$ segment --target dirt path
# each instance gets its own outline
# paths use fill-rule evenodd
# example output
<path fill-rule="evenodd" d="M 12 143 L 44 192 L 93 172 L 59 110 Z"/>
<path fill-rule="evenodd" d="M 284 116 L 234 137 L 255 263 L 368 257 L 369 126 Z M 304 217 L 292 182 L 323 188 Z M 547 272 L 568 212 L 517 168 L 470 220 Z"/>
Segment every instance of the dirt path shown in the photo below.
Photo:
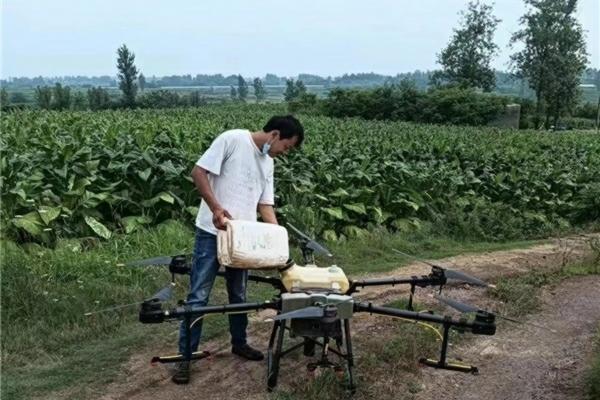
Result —
<path fill-rule="evenodd" d="M 567 280 L 557 288 L 544 291 L 542 312 L 531 317 L 532 322 L 549 323 L 560 335 L 540 331 L 535 328 L 517 329 L 512 326 L 502 326 L 494 337 L 475 337 L 461 352 L 465 359 L 478 365 L 482 373 L 478 376 L 424 369 L 419 377 L 420 385 L 414 399 L 547 399 L 577 399 L 574 391 L 581 390 L 579 379 L 590 349 L 591 338 L 600 320 L 600 276 Z M 206 342 L 203 348 L 212 352 L 212 356 L 193 365 L 191 384 L 182 386 L 175 385 L 170 382 L 170 367 L 159 366 L 151 367 L 148 362 L 153 355 L 171 353 L 174 347 L 153 349 L 133 357 L 125 367 L 127 376 L 121 381 L 109 385 L 99 398 L 103 400 L 132 399 L 263 399 L 268 398 L 265 388 L 266 362 L 255 363 L 242 360 L 230 354 L 227 339 Z M 533 270 L 554 270 L 570 263 L 579 261 L 590 255 L 589 238 L 576 237 L 522 250 L 512 250 L 454 257 L 438 261 L 444 265 L 492 281 L 500 277 L 515 275 Z M 282 366 L 279 386 L 285 389 L 305 378 L 304 360 L 287 360 Z M 266 349 L 271 325 L 259 322 L 269 315 L 262 313 L 251 319 L 251 343 L 262 349 Z M 406 294 L 406 287 L 397 287 L 386 290 L 364 290 L 358 295 L 361 300 L 369 300 L 381 304 Z M 406 276 L 428 274 L 429 267 L 416 263 L 379 276 Z M 355 335 L 377 326 L 377 317 L 361 315 L 353 319 L 353 331 Z M 483 290 L 455 288 L 456 296 L 466 300 L 476 296 L 476 304 L 485 307 L 481 300 Z M 392 372 L 385 378 L 392 385 L 403 385 L 402 372 Z M 357 357 L 357 368 L 360 368 L 360 349 L 355 346 Z"/>
<path fill-rule="evenodd" d="M 565 280 L 556 287 L 543 289 L 542 297 L 542 311 L 525 320 L 552 329 L 557 333 L 538 328 L 506 325 L 500 327 L 495 337 L 475 339 L 453 351 L 478 366 L 481 372 L 478 376 L 466 374 L 454 374 L 443 371 L 423 369 L 422 378 L 424 389 L 414 398 L 419 400 L 432 399 L 456 400 L 495 399 L 528 400 L 533 399 L 556 400 L 572 400 L 583 399 L 585 369 L 589 362 L 594 334 L 600 327 L 600 276 L 587 276 Z"/>

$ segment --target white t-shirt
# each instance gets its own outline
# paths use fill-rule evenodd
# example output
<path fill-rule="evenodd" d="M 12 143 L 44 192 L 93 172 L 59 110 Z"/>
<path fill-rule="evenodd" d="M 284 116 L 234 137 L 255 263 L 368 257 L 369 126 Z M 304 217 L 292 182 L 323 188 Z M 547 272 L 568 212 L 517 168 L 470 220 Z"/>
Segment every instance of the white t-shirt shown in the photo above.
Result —
<path fill-rule="evenodd" d="M 235 129 L 224 132 L 216 138 L 195 165 L 209 171 L 208 178 L 212 190 L 217 200 L 222 207 L 229 212 L 234 219 L 256 221 L 258 204 L 274 205 L 274 185 L 273 178 L 274 166 L 273 159 L 268 155 L 262 155 L 260 151 L 252 139 L 250 130 Z M 196 227 L 216 235 L 217 230 L 212 221 L 213 214 L 203 199 L 196 220 Z"/>

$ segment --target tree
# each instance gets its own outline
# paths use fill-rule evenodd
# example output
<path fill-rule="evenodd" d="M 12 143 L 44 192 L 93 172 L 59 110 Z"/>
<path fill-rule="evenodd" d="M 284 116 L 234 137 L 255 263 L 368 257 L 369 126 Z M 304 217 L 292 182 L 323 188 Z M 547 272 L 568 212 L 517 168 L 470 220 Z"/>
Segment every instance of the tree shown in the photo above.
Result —
<path fill-rule="evenodd" d="M 296 82 L 296 97 L 298 98 L 304 96 L 307 92 L 306 86 L 305 85 L 302 80 L 298 79 Z"/>
<path fill-rule="evenodd" d="M 48 110 L 52 108 L 52 88 L 47 86 L 42 87 L 38 86 L 35 91 L 35 96 L 36 102 L 39 108 Z"/>
<path fill-rule="evenodd" d="M 6 88 L 2 87 L 0 91 L 0 108 L 4 109 L 6 107 L 9 105 L 9 97 Z"/>
<path fill-rule="evenodd" d="M 259 102 L 265 99 L 266 97 L 266 92 L 264 88 L 262 80 L 259 78 L 255 78 L 253 82 L 254 92 L 257 102 Z"/>
<path fill-rule="evenodd" d="M 28 100 L 24 93 L 20 92 L 13 92 L 10 96 L 10 101 L 8 101 L 12 104 L 24 104 L 28 102 Z"/>
<path fill-rule="evenodd" d="M 87 93 L 88 103 L 91 110 L 99 110 L 106 109 L 110 107 L 110 98 L 107 90 L 100 87 L 95 88 L 93 87 L 88 89 Z"/>
<path fill-rule="evenodd" d="M 56 83 L 53 89 L 53 104 L 52 108 L 59 110 L 65 110 L 70 108 L 71 102 L 71 97 L 70 86 L 65 86 L 63 87 L 60 83 Z"/>
<path fill-rule="evenodd" d="M 291 79 L 286 79 L 286 88 L 284 92 L 284 100 L 287 102 L 291 101 L 297 97 L 297 90 L 293 79 L 289 78 Z"/>
<path fill-rule="evenodd" d="M 234 86 L 230 86 L 230 96 L 233 101 L 237 100 L 237 91 L 235 87 Z"/>
<path fill-rule="evenodd" d="M 86 97 L 82 92 L 78 91 L 76 92 L 75 92 L 72 98 L 72 109 L 77 110 L 85 110 L 87 107 L 86 101 Z"/>
<path fill-rule="evenodd" d="M 141 73 L 140 73 L 138 78 L 138 82 L 140 90 L 143 91 L 146 86 L 146 81 L 145 76 Z"/>
<path fill-rule="evenodd" d="M 207 104 L 206 103 L 206 99 L 201 95 L 199 90 L 196 90 L 191 92 L 189 96 L 188 101 L 189 106 L 196 107 Z"/>
<path fill-rule="evenodd" d="M 238 75 L 238 86 L 237 93 L 240 101 L 245 101 L 247 97 L 248 93 L 248 87 L 247 83 L 244 78 L 240 75 Z"/>
<path fill-rule="evenodd" d="M 124 43 L 117 51 L 118 57 L 117 62 L 119 87 L 123 94 L 122 102 L 125 107 L 134 107 L 137 90 L 137 85 L 135 81 L 138 73 L 136 66 L 134 65 L 135 57 L 134 53 L 130 52 Z"/>
<path fill-rule="evenodd" d="M 286 79 L 286 88 L 284 92 L 284 100 L 287 102 L 293 101 L 301 97 L 308 92 L 307 91 L 306 87 L 302 81 L 298 79 L 295 83 L 293 79 Z"/>
<path fill-rule="evenodd" d="M 545 112 L 545 125 L 548 126 L 551 115 L 556 125 L 560 116 L 576 104 L 578 97 L 578 86 L 587 61 L 587 56 L 582 28 L 575 16 L 577 0 L 524 0 L 530 8 L 520 20 L 523 29 L 514 33 L 511 39 L 511 45 L 522 43 L 524 48 L 511 56 L 512 66 L 518 77 L 525 78 L 535 93 L 537 101 L 536 110 L 536 126 L 540 126 L 540 118 Z"/>
<path fill-rule="evenodd" d="M 461 11 L 461 17 L 460 28 L 455 29 L 451 40 L 438 56 L 438 63 L 442 65 L 442 70 L 434 73 L 432 77 L 432 84 L 439 85 L 443 83 L 457 84 L 462 87 L 469 87 L 480 88 L 485 91 L 492 91 L 496 86 L 494 70 L 490 66 L 491 59 L 497 53 L 498 47 L 493 41 L 494 32 L 500 20 L 492 15 L 492 6 L 484 4 L 477 0 L 469 2 L 467 11 Z"/>

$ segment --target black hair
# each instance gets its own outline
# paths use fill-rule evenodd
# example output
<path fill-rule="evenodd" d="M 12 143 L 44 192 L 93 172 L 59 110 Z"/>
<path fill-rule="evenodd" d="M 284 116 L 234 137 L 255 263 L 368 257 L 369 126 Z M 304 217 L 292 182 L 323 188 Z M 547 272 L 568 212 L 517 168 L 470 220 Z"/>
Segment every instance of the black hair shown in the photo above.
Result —
<path fill-rule="evenodd" d="M 263 132 L 270 132 L 277 129 L 280 132 L 279 139 L 288 139 L 296 136 L 297 138 L 296 148 L 300 147 L 304 138 L 304 128 L 297 118 L 291 115 L 284 116 L 272 116 L 263 128 Z"/>

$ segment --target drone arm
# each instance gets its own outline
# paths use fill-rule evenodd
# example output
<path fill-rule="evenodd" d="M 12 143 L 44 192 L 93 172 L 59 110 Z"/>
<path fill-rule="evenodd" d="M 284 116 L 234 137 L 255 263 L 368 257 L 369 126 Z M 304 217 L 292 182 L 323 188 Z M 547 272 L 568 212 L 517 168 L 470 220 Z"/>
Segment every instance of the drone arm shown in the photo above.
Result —
<path fill-rule="evenodd" d="M 423 321 L 436 323 L 451 327 L 468 330 L 475 334 L 480 334 L 491 335 L 495 334 L 495 327 L 493 315 L 489 314 L 485 315 L 477 315 L 474 321 L 470 322 L 465 319 L 453 319 L 448 316 L 444 316 L 428 313 L 424 313 L 398 309 L 390 307 L 377 306 L 370 303 L 359 302 L 354 304 L 354 312 L 364 312 L 408 319 L 418 321 Z"/>
<path fill-rule="evenodd" d="M 225 314 L 239 312 L 244 312 L 257 311 L 263 309 L 276 309 L 276 303 L 269 301 L 264 302 L 231 304 L 214 306 L 192 306 L 188 305 L 175 308 L 171 310 L 162 310 L 158 301 L 153 306 L 150 304 L 144 304 L 140 310 L 139 319 L 141 323 L 159 323 L 170 320 L 196 317 L 207 314 Z"/>
<path fill-rule="evenodd" d="M 358 288 L 363 288 L 369 286 L 398 285 L 407 284 L 413 286 L 425 287 L 428 286 L 437 286 L 445 284 L 446 282 L 445 278 L 437 276 L 428 275 L 428 276 L 405 278 L 381 278 L 357 280 L 352 280 L 346 295 L 350 295 L 358 290 Z"/>

